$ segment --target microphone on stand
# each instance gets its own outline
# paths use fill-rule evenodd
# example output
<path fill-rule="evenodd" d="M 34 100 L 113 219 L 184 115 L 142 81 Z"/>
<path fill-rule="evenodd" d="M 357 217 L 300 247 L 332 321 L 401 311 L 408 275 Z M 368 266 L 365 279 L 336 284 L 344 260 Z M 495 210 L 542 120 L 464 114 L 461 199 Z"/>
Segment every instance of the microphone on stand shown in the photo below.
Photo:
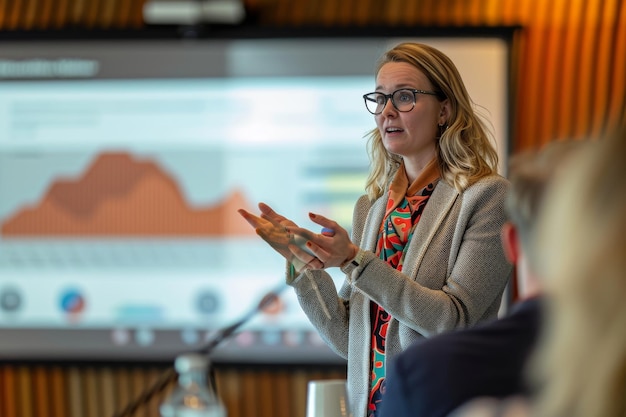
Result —
<path fill-rule="evenodd" d="M 282 284 L 264 295 L 259 303 L 255 304 L 244 316 L 234 323 L 226 327 L 220 329 L 213 335 L 208 343 L 200 349 L 194 352 L 204 355 L 210 355 L 215 348 L 225 340 L 232 336 L 241 326 L 245 324 L 260 312 L 278 299 L 281 292 L 287 285 L 283 283 Z M 112 417 L 130 417 L 136 412 L 138 408 L 146 404 L 156 395 L 162 392 L 171 383 L 177 379 L 177 373 L 173 367 L 170 367 L 155 381 L 153 385 L 144 390 L 137 398 L 129 403 L 120 411 Z"/>

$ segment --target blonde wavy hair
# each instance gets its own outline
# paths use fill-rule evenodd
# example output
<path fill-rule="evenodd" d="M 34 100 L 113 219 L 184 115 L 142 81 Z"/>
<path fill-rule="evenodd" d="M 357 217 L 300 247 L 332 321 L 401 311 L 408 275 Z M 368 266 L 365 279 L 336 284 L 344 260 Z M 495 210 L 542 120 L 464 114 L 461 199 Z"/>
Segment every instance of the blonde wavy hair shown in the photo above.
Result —
<path fill-rule="evenodd" d="M 450 58 L 437 49 L 424 44 L 408 42 L 397 45 L 383 54 L 378 63 L 376 76 L 384 64 L 391 62 L 403 62 L 412 65 L 426 76 L 439 94 L 438 98 L 441 102 L 447 98 L 450 102 L 451 112 L 447 121 L 448 126 L 437 141 L 438 158 L 443 180 L 461 192 L 478 179 L 497 172 L 498 156 L 492 142 L 492 136 L 482 115 L 477 112 L 477 107 L 470 98 L 458 70 Z M 383 195 L 401 162 L 401 157 L 390 153 L 385 149 L 380 132 L 376 127 L 367 134 L 368 140 L 368 151 L 372 165 L 365 187 L 371 201 Z"/>
<path fill-rule="evenodd" d="M 547 321 L 536 352 L 531 361 L 531 376 L 539 388 L 535 414 L 542 417 L 585 417 L 596 416 L 611 417 L 626 416 L 626 168 L 624 161 L 626 153 L 626 129 L 611 138 L 592 142 L 571 158 L 550 186 L 538 223 L 538 236 L 534 244 L 539 274 L 544 280 L 544 287 L 548 297 Z"/>

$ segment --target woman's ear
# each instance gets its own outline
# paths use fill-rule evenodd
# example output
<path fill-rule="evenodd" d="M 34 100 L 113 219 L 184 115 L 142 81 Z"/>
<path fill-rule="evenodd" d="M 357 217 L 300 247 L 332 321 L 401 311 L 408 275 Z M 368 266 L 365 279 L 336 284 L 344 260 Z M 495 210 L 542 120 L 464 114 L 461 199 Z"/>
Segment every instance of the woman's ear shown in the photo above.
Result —
<path fill-rule="evenodd" d="M 501 233 L 501 239 L 504 252 L 507 259 L 510 263 L 514 265 L 518 262 L 520 255 L 520 246 L 518 232 L 516 227 L 511 222 L 507 222 L 502 226 Z"/>
<path fill-rule="evenodd" d="M 439 116 L 438 121 L 439 126 L 444 126 L 448 125 L 448 123 L 451 111 L 450 104 L 450 100 L 446 98 L 444 101 L 440 102 L 441 107 Z"/>

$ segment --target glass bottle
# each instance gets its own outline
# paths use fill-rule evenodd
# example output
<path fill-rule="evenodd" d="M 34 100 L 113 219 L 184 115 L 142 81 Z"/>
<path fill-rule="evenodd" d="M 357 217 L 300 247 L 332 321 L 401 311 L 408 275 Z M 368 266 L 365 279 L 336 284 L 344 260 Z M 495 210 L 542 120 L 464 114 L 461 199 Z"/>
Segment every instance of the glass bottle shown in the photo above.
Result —
<path fill-rule="evenodd" d="M 207 382 L 207 375 L 209 362 L 207 356 L 193 353 L 189 353 L 178 356 L 175 361 L 175 368 L 178 374 L 178 385 L 166 400 L 160 405 L 160 413 L 162 417 L 227 417 L 226 409 L 217 396 L 213 388 Z"/>

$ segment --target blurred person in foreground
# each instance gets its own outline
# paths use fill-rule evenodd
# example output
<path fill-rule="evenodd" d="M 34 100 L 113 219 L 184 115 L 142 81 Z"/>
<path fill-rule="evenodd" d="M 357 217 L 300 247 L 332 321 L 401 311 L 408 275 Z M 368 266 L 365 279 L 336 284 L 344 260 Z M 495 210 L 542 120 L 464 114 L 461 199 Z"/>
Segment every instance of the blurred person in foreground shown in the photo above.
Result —
<path fill-rule="evenodd" d="M 574 142 L 556 142 L 539 151 L 530 151 L 513 156 L 509 165 L 509 178 L 511 185 L 506 202 L 506 209 L 509 220 L 502 228 L 502 244 L 507 257 L 516 269 L 519 300 L 506 317 L 470 328 L 456 331 L 418 342 L 391 361 L 388 370 L 387 388 L 381 408 L 381 417 L 407 417 L 411 416 L 444 417 L 461 405 L 474 398 L 484 396 L 502 397 L 526 393 L 523 369 L 539 334 L 542 302 L 541 285 L 529 256 L 532 240 L 536 232 L 536 217 L 544 194 L 544 190 L 555 171 L 577 146 Z"/>
<path fill-rule="evenodd" d="M 626 417 L 626 409 L 626 265 L 626 130 L 622 129 L 612 136 L 592 143 L 567 162 L 567 171 L 561 172 L 550 186 L 547 199 L 539 220 L 539 231 L 533 250 L 544 285 L 547 300 L 545 312 L 546 318 L 536 349 L 530 358 L 529 379 L 532 384 L 533 396 L 529 403 L 517 397 L 500 402 L 490 397 L 471 402 L 454 413 L 454 417 L 526 416 L 547 417 Z"/>
<path fill-rule="evenodd" d="M 347 379 L 351 410 L 355 417 L 376 416 L 384 390 L 387 358 L 399 353 L 416 340 L 497 317 L 503 292 L 512 270 L 504 255 L 499 239 L 500 230 L 505 221 L 504 202 L 509 182 L 497 174 L 497 156 L 484 121 L 478 115 L 457 69 L 448 56 L 430 46 L 413 42 L 397 44 L 383 54 L 376 72 L 375 91 L 363 96 L 367 110 L 372 113 L 376 126 L 369 134 L 370 173 L 366 185 L 366 193 L 355 204 L 351 235 L 337 223 L 319 214 L 310 213 L 309 218 L 324 229 L 318 234 L 301 227 L 261 202 L 259 216 L 240 209 L 242 215 L 270 245 L 288 261 L 287 283 L 295 289 L 301 307 L 326 343 L 340 356 L 347 359 Z M 323 269 L 340 267 L 346 278 L 338 292 L 331 276 Z M 296 237 L 301 237 L 305 243 L 297 245 Z"/>

